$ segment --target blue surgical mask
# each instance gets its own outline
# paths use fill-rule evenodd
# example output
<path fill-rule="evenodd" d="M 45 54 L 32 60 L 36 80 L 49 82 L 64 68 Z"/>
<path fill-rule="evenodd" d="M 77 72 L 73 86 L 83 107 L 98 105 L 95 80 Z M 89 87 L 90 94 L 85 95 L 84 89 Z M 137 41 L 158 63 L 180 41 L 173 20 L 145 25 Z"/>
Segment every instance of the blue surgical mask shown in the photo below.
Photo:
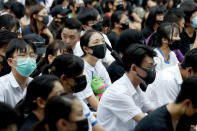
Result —
<path fill-rule="evenodd" d="M 25 76 L 23 77 L 27 77 L 30 76 L 32 72 L 36 69 L 36 61 L 28 57 L 29 58 L 25 58 L 17 59 L 17 64 L 16 69 L 20 75 Z"/>
<path fill-rule="evenodd" d="M 192 20 L 192 24 L 193 22 L 192 26 L 193 28 L 197 28 L 197 16 L 195 16 Z"/>

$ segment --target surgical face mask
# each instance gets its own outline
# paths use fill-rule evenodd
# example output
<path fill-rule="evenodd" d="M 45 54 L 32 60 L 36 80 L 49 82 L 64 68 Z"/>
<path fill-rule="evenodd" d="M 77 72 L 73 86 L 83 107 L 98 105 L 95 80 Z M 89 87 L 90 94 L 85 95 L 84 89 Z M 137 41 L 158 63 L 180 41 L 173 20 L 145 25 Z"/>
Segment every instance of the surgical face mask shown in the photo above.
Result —
<path fill-rule="evenodd" d="M 90 54 L 98 58 L 99 59 L 103 59 L 105 57 L 106 51 L 106 44 L 105 43 L 103 44 L 97 45 L 89 47 L 89 48 L 93 50 L 93 52 L 94 53 Z"/>
<path fill-rule="evenodd" d="M 142 67 L 139 67 L 147 73 L 147 76 L 145 77 L 143 77 L 138 74 L 139 77 L 143 80 L 144 80 L 147 85 L 152 83 L 155 79 L 156 75 L 155 66 L 151 69 L 147 69 Z"/>
<path fill-rule="evenodd" d="M 41 22 L 46 25 L 47 25 L 49 21 L 49 17 L 44 15 L 40 15 L 41 18 L 42 16 L 42 21 Z"/>
<path fill-rule="evenodd" d="M 104 22 L 100 21 L 98 22 L 92 26 L 92 28 L 98 31 L 102 31 L 103 27 L 103 23 Z"/>
<path fill-rule="evenodd" d="M 84 119 L 76 122 L 78 129 L 77 127 L 77 131 L 88 131 L 89 127 L 87 118 Z"/>
<path fill-rule="evenodd" d="M 87 82 L 86 77 L 87 76 L 84 75 L 80 76 L 74 79 L 75 81 L 75 86 L 72 87 L 72 91 L 75 93 L 77 93 L 84 90 L 86 88 Z"/>
<path fill-rule="evenodd" d="M 19 74 L 25 77 L 26 77 L 30 76 L 32 72 L 36 69 L 36 61 L 28 57 L 29 58 L 25 58 L 17 59 L 17 64 L 16 69 Z"/>
<path fill-rule="evenodd" d="M 181 40 L 173 40 L 172 44 L 168 44 L 168 48 L 169 47 L 171 51 L 178 49 L 181 47 Z"/>
<path fill-rule="evenodd" d="M 192 20 L 192 24 L 193 22 L 192 26 L 193 28 L 197 28 L 197 16 L 195 16 Z"/>
<path fill-rule="evenodd" d="M 129 22 L 125 22 L 127 23 L 123 23 L 121 24 L 122 28 L 120 29 L 125 30 L 129 28 Z"/>

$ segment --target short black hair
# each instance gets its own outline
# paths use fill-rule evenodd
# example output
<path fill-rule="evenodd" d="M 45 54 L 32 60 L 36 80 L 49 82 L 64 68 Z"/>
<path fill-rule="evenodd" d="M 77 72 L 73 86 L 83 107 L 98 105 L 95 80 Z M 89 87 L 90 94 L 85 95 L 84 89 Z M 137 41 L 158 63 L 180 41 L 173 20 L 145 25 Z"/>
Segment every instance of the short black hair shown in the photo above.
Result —
<path fill-rule="evenodd" d="M 39 4 L 39 1 L 37 0 L 25 0 L 25 5 L 26 7 L 30 6 L 34 6 Z"/>
<path fill-rule="evenodd" d="M 172 23 L 167 22 L 163 22 L 158 28 L 156 33 L 153 34 L 149 41 L 149 46 L 154 47 L 154 48 L 161 47 L 162 45 L 162 38 L 167 38 L 165 39 L 171 40 L 170 37 L 174 32 L 176 28 L 179 32 L 179 29 L 177 25 Z"/>
<path fill-rule="evenodd" d="M 128 72 L 129 71 L 132 64 L 137 64 L 135 65 L 141 66 L 141 64 L 146 56 L 152 57 L 152 58 L 156 56 L 156 52 L 151 48 L 150 47 L 146 47 L 145 45 L 138 44 L 134 44 L 128 47 L 128 48 L 123 55 L 122 59 L 124 68 L 126 72 L 127 71 Z"/>
<path fill-rule="evenodd" d="M 124 13 L 124 11 L 119 10 L 117 11 L 116 11 L 112 14 L 111 19 L 111 27 L 114 28 L 115 26 L 115 22 L 118 23 L 120 23 L 120 21 Z"/>
<path fill-rule="evenodd" d="M 181 86 L 181 89 L 177 97 L 175 102 L 178 103 L 180 103 L 187 99 L 191 100 L 194 108 L 197 108 L 197 94 L 196 96 L 197 88 L 197 76 L 194 76 L 189 78 L 185 80 L 184 80 Z"/>
<path fill-rule="evenodd" d="M 77 16 L 78 20 L 83 24 L 81 25 L 87 25 L 88 23 L 88 21 L 93 20 L 93 21 L 96 20 L 99 14 L 99 13 L 95 8 L 85 7 L 86 8 L 82 8 L 78 14 L 78 18 Z"/>
<path fill-rule="evenodd" d="M 6 30 L 0 30 L 0 39 L 1 37 L 0 42 L 0 49 L 3 45 L 7 44 L 13 39 L 19 37 L 16 35 L 18 34 L 14 32 L 10 32 Z"/>
<path fill-rule="evenodd" d="M 5 103 L 1 102 L 0 103 L 0 117 L 1 115 L 0 124 L 0 131 L 1 129 L 5 129 L 10 125 L 14 124 L 18 125 L 19 123 L 19 116 L 15 110 L 11 107 Z"/>
<path fill-rule="evenodd" d="M 79 32 L 81 32 L 82 28 L 82 25 L 80 21 L 75 18 L 69 18 L 65 20 L 64 23 L 64 28 L 73 29 L 75 29 Z"/>
<path fill-rule="evenodd" d="M 192 67 L 193 71 L 196 72 L 197 72 L 197 48 L 192 49 L 191 51 L 187 52 L 181 65 L 182 68 L 185 69 L 188 67 Z"/>
<path fill-rule="evenodd" d="M 160 14 L 164 14 L 166 10 L 167 9 L 163 6 L 155 6 L 151 8 L 148 16 L 145 22 L 145 26 L 148 26 L 153 27 L 156 23 L 156 16 Z"/>
<path fill-rule="evenodd" d="M 8 46 L 6 50 L 6 58 L 12 58 L 15 51 L 26 51 L 27 45 L 28 45 L 32 48 L 35 53 L 36 51 L 36 47 L 34 43 L 32 42 L 28 42 L 28 40 L 21 38 L 15 38 L 17 39 L 12 39 L 8 45 Z"/>
<path fill-rule="evenodd" d="M 126 50 L 130 45 L 135 43 L 144 44 L 145 40 L 142 33 L 140 31 L 133 29 L 126 29 L 128 30 L 124 30 L 121 34 L 117 43 L 117 46 L 115 47 L 116 51 L 123 53 L 125 52 L 123 51 L 127 51 Z"/>
<path fill-rule="evenodd" d="M 187 23 L 191 23 L 190 19 L 193 13 L 197 11 L 197 4 L 193 1 L 187 0 L 189 1 L 185 1 L 181 3 L 180 8 L 181 9 L 182 9 L 185 14 L 185 22 Z"/>
<path fill-rule="evenodd" d="M 17 17 L 15 18 L 21 19 L 25 14 L 25 7 L 22 3 L 18 2 L 14 2 L 11 6 L 10 9 L 11 13 L 12 13 Z"/>
<path fill-rule="evenodd" d="M 183 18 L 185 17 L 185 15 L 183 11 L 179 8 L 171 8 L 173 9 L 169 9 L 165 15 L 164 18 L 164 22 L 177 23 Z"/>
<path fill-rule="evenodd" d="M 51 74 L 53 74 L 59 77 L 59 79 L 61 75 L 64 75 L 68 77 L 69 78 L 73 78 L 74 76 L 74 78 L 81 74 L 83 72 L 84 66 L 84 61 L 79 57 L 72 54 L 64 54 L 56 57 L 51 65 Z"/>
<path fill-rule="evenodd" d="M 15 18 L 13 16 L 9 14 L 5 14 L 5 15 L 0 16 L 0 30 L 3 26 L 4 27 L 8 30 L 10 30 L 11 21 Z"/>

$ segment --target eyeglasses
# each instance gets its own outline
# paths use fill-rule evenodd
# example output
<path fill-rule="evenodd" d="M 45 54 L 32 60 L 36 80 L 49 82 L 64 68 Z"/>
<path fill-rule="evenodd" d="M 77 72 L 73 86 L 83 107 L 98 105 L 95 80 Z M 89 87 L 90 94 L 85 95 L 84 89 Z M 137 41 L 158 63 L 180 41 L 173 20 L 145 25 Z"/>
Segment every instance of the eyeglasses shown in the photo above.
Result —
<path fill-rule="evenodd" d="M 155 71 L 156 67 L 156 64 L 155 64 L 151 67 L 147 68 L 140 66 L 139 67 L 145 71 L 147 70 L 151 71 Z"/>
<path fill-rule="evenodd" d="M 30 55 L 26 54 L 20 53 L 22 54 L 19 54 L 13 57 L 22 58 L 26 58 L 30 57 L 32 59 L 36 60 L 37 59 L 37 55 L 35 54 L 28 54 Z"/>

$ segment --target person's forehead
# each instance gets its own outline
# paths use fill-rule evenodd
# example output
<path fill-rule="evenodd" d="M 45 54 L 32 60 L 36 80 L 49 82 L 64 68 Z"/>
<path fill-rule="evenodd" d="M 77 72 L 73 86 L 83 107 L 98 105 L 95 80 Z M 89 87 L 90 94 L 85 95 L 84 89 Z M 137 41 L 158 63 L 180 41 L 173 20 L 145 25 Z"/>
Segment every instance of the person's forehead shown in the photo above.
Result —
<path fill-rule="evenodd" d="M 48 11 L 44 8 L 38 13 L 41 14 L 46 14 L 47 12 Z"/>
<path fill-rule="evenodd" d="M 151 57 L 146 55 L 143 60 L 142 63 L 144 65 L 154 65 L 154 59 Z"/>
<path fill-rule="evenodd" d="M 26 45 L 26 48 L 22 49 L 15 49 L 14 54 L 25 53 L 23 52 L 27 53 L 31 53 L 31 52 L 35 53 L 33 49 L 30 45 Z"/>
<path fill-rule="evenodd" d="M 77 33 L 80 33 L 76 30 L 78 29 L 70 29 L 65 27 L 62 32 L 64 36 L 65 35 L 77 35 Z"/>
<path fill-rule="evenodd" d="M 91 36 L 89 41 L 101 40 L 102 39 L 103 40 L 104 39 L 102 35 L 100 33 L 94 32 L 96 33 L 92 34 L 92 36 Z"/>

